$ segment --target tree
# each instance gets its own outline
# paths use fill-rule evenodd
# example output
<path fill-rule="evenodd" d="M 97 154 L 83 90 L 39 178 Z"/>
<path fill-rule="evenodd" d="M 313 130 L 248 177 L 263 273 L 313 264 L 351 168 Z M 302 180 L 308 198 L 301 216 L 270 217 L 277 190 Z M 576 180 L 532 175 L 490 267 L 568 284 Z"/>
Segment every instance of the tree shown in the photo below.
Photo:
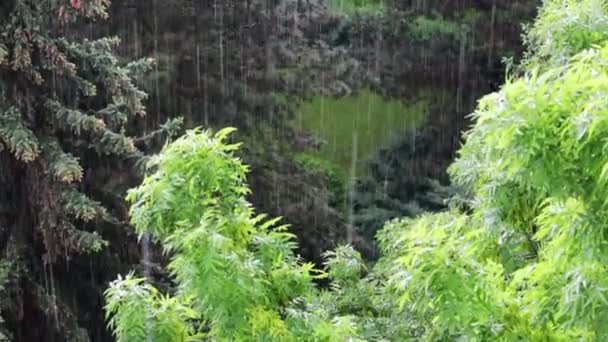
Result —
<path fill-rule="evenodd" d="M 137 87 L 135 78 L 150 69 L 151 60 L 147 59 L 121 64 L 113 54 L 113 49 L 119 42 L 116 38 L 82 39 L 69 33 L 72 26 L 79 21 L 105 19 L 110 0 L 8 0 L 0 5 L 0 156 L 0 245 L 2 256 L 11 262 L 11 276 L 6 287 L 10 300 L 2 301 L 2 311 L 16 339 L 33 341 L 42 339 L 53 341 L 61 336 L 71 341 L 87 341 L 89 336 L 79 323 L 83 317 L 68 304 L 80 292 L 72 288 L 74 280 L 85 275 L 84 271 L 71 277 L 70 272 L 64 272 L 72 259 L 79 260 L 83 255 L 100 251 L 108 244 L 99 232 L 109 225 L 124 226 L 120 212 L 105 205 L 102 173 L 130 169 L 146 160 L 136 146 L 137 141 L 130 136 L 129 123 L 145 115 L 144 102 L 147 95 Z"/>
<path fill-rule="evenodd" d="M 605 99 L 608 94 L 608 49 L 605 25 L 608 20 L 608 7 L 604 1 L 546 0 L 536 22 L 528 31 L 529 55 L 518 77 L 511 77 L 500 91 L 484 97 L 473 115 L 477 122 L 466 135 L 466 141 L 450 171 L 453 180 L 470 190 L 472 211 L 467 213 L 456 211 L 389 223 L 380 237 L 396 271 L 390 280 L 402 299 L 427 326 L 425 335 L 432 339 L 443 336 L 459 337 L 468 340 L 525 341 L 598 341 L 607 339 L 608 303 L 605 298 L 608 281 L 605 266 L 608 255 L 605 232 L 608 225 L 605 194 L 608 165 L 605 152 L 608 114 Z"/>
<path fill-rule="evenodd" d="M 342 341 L 356 334 L 348 316 L 329 316 L 328 310 L 314 302 L 320 294 L 313 284 L 313 279 L 326 277 L 324 273 L 315 269 L 313 264 L 302 262 L 292 253 L 295 247 L 294 236 L 286 231 L 287 227 L 278 224 L 279 219 L 267 220 L 265 215 L 256 215 L 244 196 L 250 193 L 245 181 L 247 169 L 233 154 L 239 144 L 227 144 L 223 141 L 232 130 L 226 129 L 213 134 L 208 131 L 194 130 L 164 148 L 150 165 L 155 171 L 146 177 L 142 185 L 130 191 L 128 197 L 132 205 L 130 213 L 133 225 L 140 234 L 150 233 L 173 256 L 169 267 L 178 285 L 174 295 L 162 295 L 151 285 L 131 275 L 117 279 L 106 292 L 109 323 L 119 341 L 145 341 L 149 338 L 166 341 L 189 341 L 208 337 L 221 340 L 257 341 L 264 340 L 291 341 Z"/>

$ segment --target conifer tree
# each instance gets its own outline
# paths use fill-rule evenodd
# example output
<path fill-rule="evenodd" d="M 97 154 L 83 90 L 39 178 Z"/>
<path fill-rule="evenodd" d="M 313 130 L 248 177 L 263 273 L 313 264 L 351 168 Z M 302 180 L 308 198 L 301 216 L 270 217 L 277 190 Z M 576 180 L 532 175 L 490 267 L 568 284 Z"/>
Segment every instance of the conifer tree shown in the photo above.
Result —
<path fill-rule="evenodd" d="M 7 0 L 0 4 L 0 243 L 2 256 L 11 261 L 11 275 L 7 287 L 11 300 L 2 302 L 2 311 L 17 340 L 36 340 L 42 337 L 51 342 L 59 335 L 71 341 L 87 341 L 88 335 L 78 324 L 79 317 L 63 299 L 70 296 L 69 291 L 61 291 L 60 284 L 53 279 L 54 265 L 86 253 L 100 251 L 107 243 L 96 229 L 104 222 L 121 222 L 93 193 L 100 193 L 94 172 L 98 168 L 117 168 L 124 164 L 140 165 L 145 156 L 136 148 L 134 139 L 129 134 L 129 123 L 145 115 L 144 101 L 147 95 L 136 84 L 136 78 L 150 68 L 151 60 L 141 60 L 123 64 L 113 55 L 113 49 L 119 42 L 117 38 L 79 39 L 69 32 L 78 21 L 105 19 L 110 0 Z M 35 323 L 37 328 L 23 326 Z M 40 318 L 37 322 L 26 321 Z"/>

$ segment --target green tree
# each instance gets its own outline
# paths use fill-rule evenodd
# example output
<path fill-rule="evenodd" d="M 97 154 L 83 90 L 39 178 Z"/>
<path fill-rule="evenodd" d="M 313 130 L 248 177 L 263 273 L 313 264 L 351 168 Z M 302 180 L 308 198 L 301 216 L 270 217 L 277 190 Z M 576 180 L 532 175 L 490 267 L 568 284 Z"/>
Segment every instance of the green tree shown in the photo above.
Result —
<path fill-rule="evenodd" d="M 71 341 L 89 340 L 86 331 L 79 326 L 77 315 L 64 300 L 74 296 L 54 278 L 54 266 L 87 253 L 99 251 L 108 244 L 98 231 L 104 222 L 120 223 L 121 218 L 102 204 L 99 194 L 103 192 L 102 185 L 96 179 L 100 170 L 131 168 L 134 163 L 142 163 L 144 156 L 136 147 L 137 142 L 129 133 L 129 123 L 145 115 L 144 103 L 147 95 L 137 87 L 135 78 L 150 69 L 150 59 L 123 64 L 113 55 L 113 49 L 119 42 L 117 38 L 81 39 L 72 32 L 77 23 L 106 18 L 110 0 L 6 0 L 0 4 L 0 234 L 2 255 L 14 262 L 12 281 L 5 285 L 12 295 L 2 302 L 2 310 L 18 340 L 38 340 L 42 336 L 51 342 L 57 336 L 63 336 Z"/>
<path fill-rule="evenodd" d="M 509 79 L 500 91 L 484 97 L 473 115 L 476 121 L 450 170 L 452 178 L 470 191 L 472 212 L 466 213 L 456 211 L 389 223 L 380 237 L 396 271 L 390 280 L 405 305 L 411 308 L 426 326 L 425 336 L 432 340 L 447 336 L 458 337 L 473 341 L 602 341 L 608 339 L 608 304 L 606 291 L 608 287 L 606 236 L 607 221 L 606 200 L 607 160 L 605 156 L 608 111 L 605 100 L 608 95 L 608 48 L 604 26 L 608 19 L 608 7 L 604 1 L 573 1 L 547 0 L 528 34 L 530 54 L 519 77 Z"/>
<path fill-rule="evenodd" d="M 355 333 L 348 316 L 331 316 L 323 306 L 315 304 L 319 294 L 312 280 L 326 276 L 311 264 L 299 260 L 293 252 L 296 245 L 286 226 L 278 225 L 279 219 L 266 220 L 264 215 L 256 215 L 244 197 L 250 192 L 245 181 L 247 168 L 233 153 L 239 145 L 223 143 L 231 130 L 225 129 L 213 135 L 207 131 L 191 131 L 164 149 L 149 165 L 155 171 L 146 178 L 141 186 L 130 191 L 128 197 L 132 205 L 130 213 L 133 225 L 140 234 L 148 233 L 163 244 L 164 249 L 173 256 L 169 267 L 177 283 L 175 296 L 162 296 L 149 284 L 130 275 L 113 283 L 106 293 L 109 323 L 119 341 L 145 341 L 149 338 L 166 341 L 188 341 L 206 336 L 221 340 L 256 341 L 266 340 L 287 341 L 342 341 Z"/>

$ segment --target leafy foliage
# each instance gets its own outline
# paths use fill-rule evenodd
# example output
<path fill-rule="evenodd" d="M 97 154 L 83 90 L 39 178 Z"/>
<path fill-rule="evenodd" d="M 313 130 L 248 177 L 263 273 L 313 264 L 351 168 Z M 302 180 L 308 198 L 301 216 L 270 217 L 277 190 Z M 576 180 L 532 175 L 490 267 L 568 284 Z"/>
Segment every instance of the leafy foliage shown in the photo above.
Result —
<path fill-rule="evenodd" d="M 564 65 L 575 54 L 596 44 L 604 42 L 608 37 L 608 4 L 601 0 L 587 0 L 583 1 L 569 0 L 545 1 L 533 26 L 529 27 L 526 39 L 529 49 L 528 60 L 525 64 L 536 63 L 540 66 L 550 67 Z"/>
<path fill-rule="evenodd" d="M 468 340 L 595 341 L 608 339 L 606 325 L 608 304 L 605 291 L 608 280 L 603 269 L 606 261 L 605 237 L 606 215 L 604 189 L 606 174 L 605 143 L 606 125 L 605 100 L 608 89 L 607 48 L 605 44 L 590 46 L 586 37 L 599 37 L 604 31 L 585 24 L 592 7 L 600 22 L 608 19 L 596 1 L 546 1 L 537 24 L 530 31 L 530 39 L 572 54 L 543 62 L 547 50 L 541 49 L 533 55 L 526 71 L 520 78 L 508 80 L 501 91 L 484 97 L 474 115 L 476 122 L 450 171 L 453 179 L 469 189 L 474 195 L 471 214 L 463 214 L 456 211 L 395 222 L 386 226 L 381 238 L 396 270 L 390 281 L 399 292 L 403 304 L 412 308 L 418 317 L 428 322 L 425 336 L 432 339 L 448 336 L 464 338 Z M 578 18 L 560 34 L 547 25 L 558 13 L 567 18 Z"/>
<path fill-rule="evenodd" d="M 192 131 L 163 149 L 159 156 L 153 159 L 150 166 L 155 172 L 147 177 L 141 186 L 129 192 L 128 198 L 132 205 L 131 211 L 132 223 L 140 234 L 148 233 L 163 244 L 164 249 L 173 256 L 169 267 L 178 285 L 175 297 L 161 297 L 180 308 L 191 308 L 186 312 L 179 310 L 164 313 L 170 317 L 161 322 L 144 319 L 154 316 L 153 308 L 161 305 L 158 293 L 141 280 L 129 277 L 115 282 L 106 294 L 108 302 L 106 308 L 119 341 L 143 341 L 146 337 L 140 333 L 149 325 L 162 331 L 185 332 L 188 340 L 200 335 L 222 340 L 305 340 L 341 341 L 355 333 L 347 318 L 339 316 L 333 317 L 322 307 L 307 308 L 309 298 L 315 298 L 318 291 L 313 284 L 314 279 L 326 277 L 310 263 L 302 263 L 294 254 L 293 235 L 286 232 L 287 226 L 278 225 L 279 219 L 266 220 L 264 215 L 254 215 L 253 210 L 243 197 L 250 191 L 245 182 L 247 169 L 233 153 L 239 145 L 223 143 L 232 129 L 225 129 L 213 135 L 208 131 Z M 144 309 L 140 316 L 129 315 L 129 310 L 138 305 Z M 195 311 L 198 325 L 185 321 Z M 171 335 L 166 341 L 182 341 L 182 335 Z M 178 327 L 173 324 L 181 324 L 189 328 Z M 172 327 L 160 327 L 167 324 Z"/>
<path fill-rule="evenodd" d="M 146 341 L 150 339 L 162 341 L 188 341 L 193 335 L 192 327 L 186 324 L 188 320 L 197 318 L 197 314 L 185 303 L 178 302 L 176 298 L 159 294 L 155 288 L 147 284 L 143 283 L 143 279 L 138 279 L 129 274 L 125 279 L 119 278 L 107 292 L 108 302 L 107 310 L 109 321 L 109 325 L 115 333 L 119 341 Z M 109 313 L 120 313 L 110 317 Z"/>

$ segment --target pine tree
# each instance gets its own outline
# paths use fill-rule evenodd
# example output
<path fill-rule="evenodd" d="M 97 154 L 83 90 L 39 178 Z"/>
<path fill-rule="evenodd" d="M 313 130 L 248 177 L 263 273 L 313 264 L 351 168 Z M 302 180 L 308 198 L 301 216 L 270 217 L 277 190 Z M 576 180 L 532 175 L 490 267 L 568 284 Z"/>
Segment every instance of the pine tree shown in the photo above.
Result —
<path fill-rule="evenodd" d="M 11 280 L 7 286 L 11 300 L 2 302 L 2 311 L 17 340 L 35 340 L 41 338 L 51 342 L 58 336 L 71 341 L 88 341 L 87 332 L 78 325 L 79 316 L 64 299 L 75 296 L 52 277 L 54 268 L 84 254 L 101 251 L 108 243 L 97 230 L 105 222 L 120 223 L 121 219 L 92 194 L 103 193 L 95 177 L 96 170 L 139 166 L 146 158 L 136 147 L 136 141 L 129 133 L 129 123 L 145 115 L 144 101 L 148 95 L 136 85 L 137 77 L 151 68 L 151 60 L 147 59 L 123 64 L 112 53 L 119 42 L 117 38 L 83 39 L 74 36 L 70 30 L 78 22 L 105 19 L 110 0 L 7 0 L 0 4 L 0 234 L 1 255 L 12 262 Z"/>

